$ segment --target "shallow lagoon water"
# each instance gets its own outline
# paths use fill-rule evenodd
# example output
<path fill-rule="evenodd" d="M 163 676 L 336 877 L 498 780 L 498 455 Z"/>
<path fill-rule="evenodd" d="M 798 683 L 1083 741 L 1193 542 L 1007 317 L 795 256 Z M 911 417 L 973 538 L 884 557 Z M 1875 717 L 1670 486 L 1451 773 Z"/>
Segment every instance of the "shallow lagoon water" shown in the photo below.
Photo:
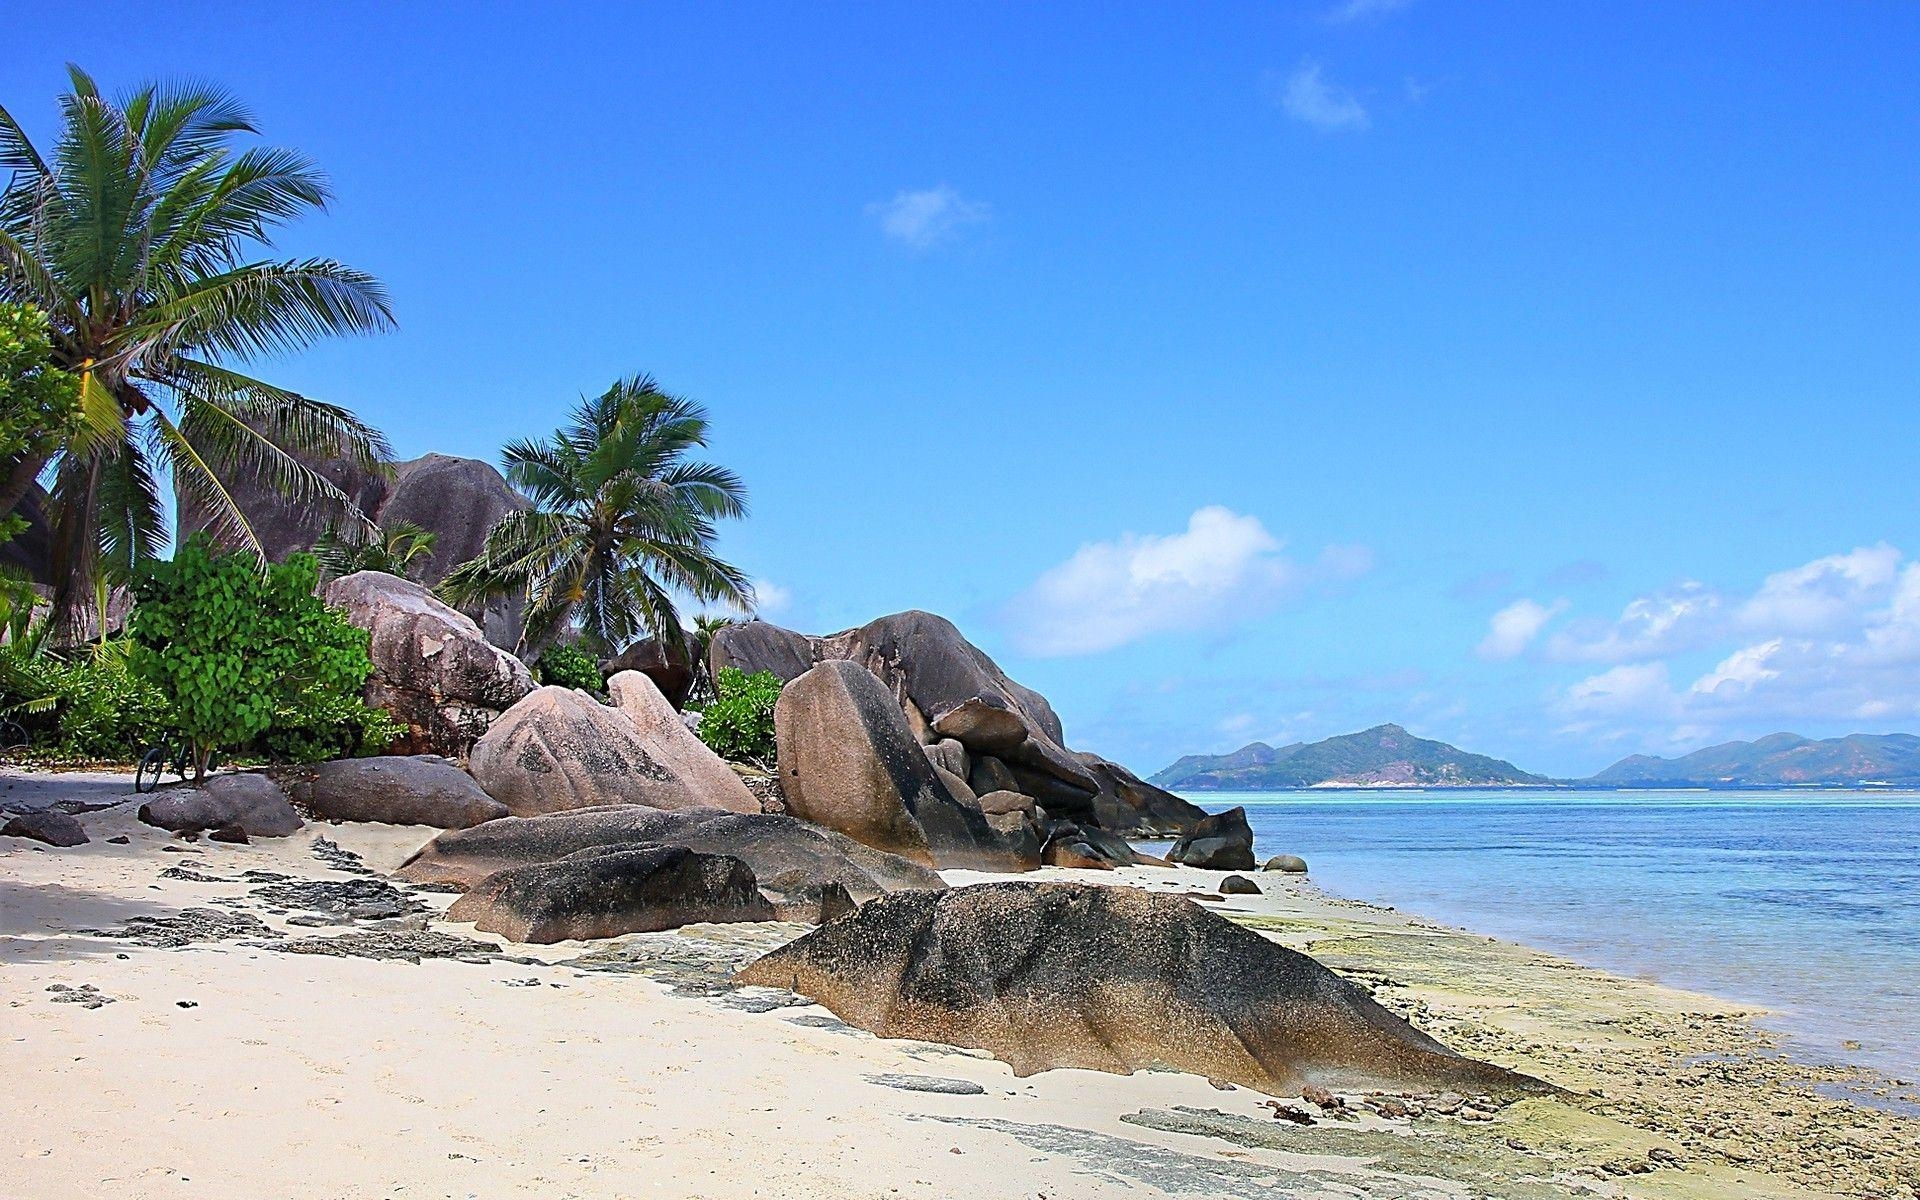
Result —
<path fill-rule="evenodd" d="M 1261 854 L 1297 853 L 1309 860 L 1312 881 L 1335 894 L 1391 905 L 1483 933 L 1551 950 L 1594 966 L 1768 1007 L 1766 1025 L 1792 1035 L 1786 1049 L 1797 1056 L 1860 1063 L 1909 1081 L 1920 1076 L 1920 794 L 1853 793 L 1448 791 L 1426 792 L 1196 793 L 1188 797 L 1211 811 L 1244 804 Z"/>

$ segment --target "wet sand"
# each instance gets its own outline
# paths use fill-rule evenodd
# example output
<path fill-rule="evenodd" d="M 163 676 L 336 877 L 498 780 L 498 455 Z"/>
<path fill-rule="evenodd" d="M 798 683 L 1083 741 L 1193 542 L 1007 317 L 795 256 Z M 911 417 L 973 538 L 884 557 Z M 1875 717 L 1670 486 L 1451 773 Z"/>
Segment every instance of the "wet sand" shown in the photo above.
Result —
<path fill-rule="evenodd" d="M 373 825 L 311 825 L 293 837 L 238 846 L 183 842 L 138 823 L 130 803 L 83 814 L 92 843 L 66 851 L 0 838 L 0 1098 L 11 1134 L 0 1154 L 0 1195 L 29 1197 L 956 1196 L 1789 1197 L 1920 1197 L 1920 1120 L 1819 1094 L 1834 1086 L 1905 1093 L 1862 1072 L 1783 1060 L 1747 1010 L 1323 893 L 1298 877 L 1256 876 L 1266 893 L 1207 906 L 1323 960 L 1453 1047 L 1549 1079 L 1570 1093 L 1485 1114 L 1450 1097 L 1349 1098 L 1357 1117 L 1338 1120 L 1295 1098 L 1282 1098 L 1319 1119 L 1310 1127 L 1277 1120 L 1259 1094 L 1165 1071 L 1123 1077 L 1069 1069 L 1018 1080 L 1002 1062 L 953 1048 L 877 1039 L 786 993 L 729 987 L 732 971 L 803 927 L 743 924 L 540 947 L 515 946 L 437 918 L 454 897 L 391 885 L 383 876 L 434 831 Z M 1117 873 L 1041 871 L 1039 876 L 1211 893 L 1218 873 L 1138 868 Z M 0 776 L 0 799 L 48 789 Z M 112 778 L 72 797 L 111 803 Z M 956 885 L 989 877 L 950 871 Z"/>

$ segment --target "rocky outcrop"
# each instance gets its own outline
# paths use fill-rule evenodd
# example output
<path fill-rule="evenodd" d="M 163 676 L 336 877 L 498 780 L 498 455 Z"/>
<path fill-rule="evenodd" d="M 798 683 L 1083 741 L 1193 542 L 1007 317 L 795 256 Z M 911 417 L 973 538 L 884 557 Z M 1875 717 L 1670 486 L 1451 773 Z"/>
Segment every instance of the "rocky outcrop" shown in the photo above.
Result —
<path fill-rule="evenodd" d="M 528 502 L 512 489 L 495 466 L 480 460 L 432 453 L 394 465 L 392 482 L 380 504 L 369 512 L 383 528 L 390 529 L 405 521 L 435 534 L 432 550 L 416 568 L 417 578 L 429 587 L 437 585 L 458 566 L 479 555 L 492 528 L 505 516 L 528 508 Z M 501 595 L 463 608 L 492 644 L 511 649 L 518 645 L 523 626 L 524 597 Z"/>
<path fill-rule="evenodd" d="M 736 776 L 719 761 L 716 774 L 707 763 L 681 755 L 684 746 L 678 739 L 662 739 L 659 727 L 643 731 L 626 709 L 601 704 L 585 692 L 549 685 L 536 690 L 502 714 L 471 750 L 468 769 L 486 792 L 518 817 L 615 804 L 638 804 L 665 810 L 715 808 L 758 813 L 759 805 Z M 693 740 L 676 718 L 669 722 L 683 739 Z M 643 676 L 629 676 L 650 689 Z M 711 760 L 712 752 L 693 742 Z"/>
<path fill-rule="evenodd" d="M 618 654 L 599 663 L 602 673 L 610 677 L 626 671 L 636 671 L 648 678 L 675 710 L 684 709 L 696 676 L 684 642 L 669 644 L 651 636 L 634 643 Z"/>
<path fill-rule="evenodd" d="M 674 812 L 629 805 L 492 821 L 468 830 L 445 832 L 417 852 L 397 873 L 411 882 L 468 889 L 495 872 L 527 864 L 553 862 L 587 848 L 629 845 L 677 845 L 706 854 L 728 855 L 744 861 L 768 890 L 800 895 L 808 888 L 837 882 L 858 902 L 900 889 L 939 889 L 945 886 L 938 874 L 917 863 L 872 849 L 833 831 L 820 829 L 786 816 L 729 813 L 711 809 Z"/>
<path fill-rule="evenodd" d="M 753 872 L 737 857 L 697 853 L 680 846 L 604 846 L 584 849 L 557 861 L 509 868 L 488 876 L 447 910 L 449 921 L 473 921 L 479 930 L 500 934 L 516 942 L 549 943 L 571 939 L 592 939 L 663 930 L 700 922 L 764 921 L 775 919 L 774 907 L 759 893 Z"/>
<path fill-rule="evenodd" d="M 1176 841 L 1167 856 L 1172 862 L 1205 869 L 1238 871 L 1254 869 L 1253 836 L 1243 807 L 1236 807 L 1220 813 L 1209 815 L 1194 825 L 1188 834 Z"/>
<path fill-rule="evenodd" d="M 1091 753 L 1078 753 L 1077 757 L 1099 784 L 1099 792 L 1092 804 L 1096 821 L 1102 828 L 1141 837 L 1181 836 L 1207 815 L 1204 810 L 1172 793 L 1146 782 L 1124 767 Z"/>
<path fill-rule="evenodd" d="M 714 633 L 709 646 L 709 667 L 715 679 L 725 667 L 733 667 L 748 675 L 768 671 L 786 683 L 799 677 L 816 664 L 815 639 L 758 619 L 724 626 Z"/>
<path fill-rule="evenodd" d="M 990 826 L 978 809 L 965 805 L 944 785 L 909 729 L 901 709 L 876 678 L 856 663 L 830 659 L 787 684 L 775 707 L 776 748 L 782 789 L 788 813 L 843 833 L 863 843 L 931 865 L 1000 870 L 1029 868 Z"/>
<path fill-rule="evenodd" d="M 470 618 L 448 607 L 416 583 L 379 572 L 361 572 L 331 581 L 323 593 L 328 603 L 344 610 L 351 622 L 371 632 L 370 651 L 374 669 L 366 684 L 366 702 L 388 710 L 407 726 L 407 732 L 393 748 L 405 753 L 461 754 L 485 732 L 495 718 L 533 690 L 532 676 L 520 660 L 489 642 Z"/>
<path fill-rule="evenodd" d="M 696 736 L 648 676 L 638 671 L 622 671 L 606 681 L 614 706 L 632 722 L 647 753 L 701 798 L 700 805 L 742 812 L 761 812 L 761 806 L 738 772 Z"/>
<path fill-rule="evenodd" d="M 877 899 L 754 962 L 736 976 L 739 983 L 788 989 L 824 1005 L 845 1021 L 876 1034 L 987 1050 L 1024 1076 L 1061 1066 L 1125 1073 L 1151 1066 L 1168 1066 L 1280 1096 L 1298 1095 L 1302 1088 L 1464 1089 L 1503 1095 L 1551 1090 L 1533 1079 L 1453 1053 L 1320 964 L 1180 898 L 1127 888 L 1012 881 L 930 893 L 906 892 Z"/>
<path fill-rule="evenodd" d="M 0 828 L 0 837 L 12 837 L 32 840 L 56 847 L 67 848 L 87 844 L 89 839 L 81 822 L 71 815 L 53 810 L 39 810 L 10 816 Z"/>
<path fill-rule="evenodd" d="M 509 815 L 506 806 L 489 796 L 469 775 L 444 758 L 431 755 L 383 756 L 332 761 L 278 771 L 277 779 L 293 801 L 315 819 L 340 822 L 366 822 L 462 829 Z"/>
<path fill-rule="evenodd" d="M 30 483 L 20 502 L 9 515 L 18 516 L 26 522 L 26 528 L 11 539 L 0 543 L 0 568 L 5 568 L 35 584 L 48 585 L 52 584 L 52 534 L 46 512 L 47 492 L 36 483 Z"/>
<path fill-rule="evenodd" d="M 156 796 L 137 811 L 139 821 L 178 833 L 198 833 L 235 827 L 252 837 L 283 837 L 300 830 L 304 823 L 281 788 L 265 775 L 252 771 L 209 777 L 200 787 L 178 787 Z"/>
<path fill-rule="evenodd" d="M 335 502 L 290 501 L 268 482 L 237 471 L 222 474 L 222 481 L 270 561 L 280 562 L 295 553 L 310 551 L 330 524 L 346 528 L 359 514 L 370 520 L 377 516 L 394 472 L 391 464 L 372 467 L 343 458 L 316 459 L 296 453 L 294 457 L 339 488 L 354 509 Z M 194 532 L 213 530 L 211 515 L 188 490 L 176 488 L 178 536 L 181 541 Z"/>

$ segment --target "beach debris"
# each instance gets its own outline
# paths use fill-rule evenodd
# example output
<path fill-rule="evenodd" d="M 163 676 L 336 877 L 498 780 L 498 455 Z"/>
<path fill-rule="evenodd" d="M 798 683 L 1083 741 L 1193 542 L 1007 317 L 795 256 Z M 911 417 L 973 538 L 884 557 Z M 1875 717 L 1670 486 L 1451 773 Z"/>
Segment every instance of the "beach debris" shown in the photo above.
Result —
<path fill-rule="evenodd" d="M 93 984 L 70 985 L 63 983 L 53 983 L 44 988 L 52 1002 L 77 1004 L 88 1009 L 96 1009 L 115 1002 L 118 998 L 102 992 Z"/>
<path fill-rule="evenodd" d="M 129 845 L 131 840 L 127 835 L 117 835 L 106 839 L 107 844 L 120 845 Z"/>
<path fill-rule="evenodd" d="M 937 892 L 902 892 L 885 896 L 768 954 L 739 973 L 737 982 L 795 990 L 868 1032 L 986 1050 L 1024 1076 L 1060 1066 L 1121 1072 L 1161 1065 L 1283 1096 L 1312 1080 L 1428 1086 L 1470 1083 L 1479 1091 L 1550 1092 L 1536 1080 L 1452 1052 L 1316 961 L 1171 895 L 1077 883 L 1008 881 Z"/>
<path fill-rule="evenodd" d="M 335 935 L 310 937 L 273 943 L 265 947 L 287 953 L 404 961 L 416 964 L 430 958 L 484 965 L 497 959 L 536 966 L 532 960 L 515 959 L 501 954 L 496 944 L 431 931 L 355 929 Z"/>
<path fill-rule="evenodd" d="M 343 873 L 362 875 L 373 875 L 377 873 L 366 867 L 362 858 L 355 852 L 345 849 L 323 835 L 315 839 L 310 848 L 311 855 L 330 868 Z"/>
<path fill-rule="evenodd" d="M 252 895 L 276 911 L 297 910 L 339 920 L 378 920 L 399 917 L 427 911 L 427 906 L 385 880 L 364 878 L 346 880 L 296 879 L 267 872 L 247 872 L 246 881 L 265 884 L 253 889 Z"/>
<path fill-rule="evenodd" d="M 168 916 L 138 916 L 130 918 L 117 930 L 89 930 L 84 932 L 97 936 L 114 937 L 140 945 L 154 948 L 175 949 L 199 943 L 248 937 L 277 938 L 284 936 L 251 914 L 203 908 L 189 908 Z"/>
<path fill-rule="evenodd" d="M 1300 1126 L 1311 1126 L 1317 1123 L 1315 1118 L 1304 1110 L 1296 1106 L 1285 1104 L 1277 1100 L 1267 1100 L 1261 1107 L 1269 1108 L 1276 1120 L 1284 1120 Z"/>

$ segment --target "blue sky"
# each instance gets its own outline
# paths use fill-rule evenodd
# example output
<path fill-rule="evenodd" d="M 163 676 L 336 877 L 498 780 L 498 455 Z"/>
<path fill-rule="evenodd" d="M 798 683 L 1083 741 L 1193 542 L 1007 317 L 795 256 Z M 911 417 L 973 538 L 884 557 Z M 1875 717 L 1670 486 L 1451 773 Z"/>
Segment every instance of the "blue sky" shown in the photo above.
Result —
<path fill-rule="evenodd" d="M 1296 6 L 875 6 L 193 5 L 26 6 L 10 15 L 0 103 L 45 134 L 69 58 L 115 89 L 154 75 L 217 79 L 253 104 L 269 141 L 305 150 L 332 174 L 338 202 L 281 243 L 369 268 L 392 288 L 401 329 L 274 363 L 269 377 L 357 408 L 409 456 L 432 450 L 493 458 L 504 440 L 549 431 L 579 394 L 641 370 L 712 408 L 715 455 L 748 478 L 755 512 L 723 544 L 762 584 L 768 618 L 819 632 L 911 606 L 943 612 L 1062 711 L 1071 741 L 1151 771 L 1180 753 L 1335 734 L 1386 720 L 1548 773 L 1587 774 L 1620 756 L 1769 733 L 1920 730 L 1920 234 L 1920 7 L 1901 4 L 1511 4 L 1326 0 Z"/>

